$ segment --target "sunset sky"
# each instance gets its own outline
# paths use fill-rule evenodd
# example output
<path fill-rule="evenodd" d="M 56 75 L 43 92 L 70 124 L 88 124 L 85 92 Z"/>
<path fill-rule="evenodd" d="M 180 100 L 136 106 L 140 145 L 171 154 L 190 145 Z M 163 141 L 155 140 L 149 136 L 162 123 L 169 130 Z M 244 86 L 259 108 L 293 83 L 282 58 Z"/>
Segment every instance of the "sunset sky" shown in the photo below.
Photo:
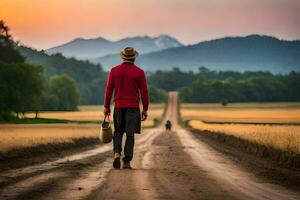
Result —
<path fill-rule="evenodd" d="M 284 39 L 300 39 L 300 0 L 0 0 L 0 19 L 2 19 L 11 27 L 11 32 L 16 40 L 20 40 L 22 43 L 38 49 L 47 48 L 67 42 L 77 37 L 90 38 L 94 38 L 100 36 L 111 40 L 115 40 L 130 36 L 143 35 L 156 36 L 160 34 L 168 34 L 175 37 L 180 41 L 186 44 L 190 44 L 205 40 L 226 36 L 248 35 L 253 33 L 271 35 Z"/>

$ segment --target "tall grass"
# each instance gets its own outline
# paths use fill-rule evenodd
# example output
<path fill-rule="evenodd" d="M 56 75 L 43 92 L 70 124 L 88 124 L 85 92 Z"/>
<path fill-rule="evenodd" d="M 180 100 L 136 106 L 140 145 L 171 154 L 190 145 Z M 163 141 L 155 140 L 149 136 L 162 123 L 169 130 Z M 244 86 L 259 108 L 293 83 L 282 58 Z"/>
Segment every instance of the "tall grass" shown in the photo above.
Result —
<path fill-rule="evenodd" d="M 269 147 L 275 148 L 285 152 L 289 152 L 295 154 L 300 154 L 300 126 L 289 126 L 271 125 L 251 125 L 229 124 L 208 124 L 198 120 L 190 120 L 189 125 L 193 128 L 205 131 L 221 133 L 234 136 L 245 140 Z"/>
<path fill-rule="evenodd" d="M 77 122 L 89 120 L 103 120 L 103 111 L 102 106 L 81 106 L 80 111 L 68 112 L 44 112 L 40 113 L 39 117 L 48 118 L 50 121 L 56 119 L 61 123 L 65 120 L 67 124 L 47 124 L 48 122 L 43 123 L 43 119 L 40 124 L 1 124 L 0 129 L 0 154 L 12 150 L 26 148 L 41 145 L 57 143 L 55 144 L 71 143 L 75 140 L 81 138 L 97 138 L 100 131 L 100 124 L 79 124 L 73 123 L 69 125 L 68 120 L 76 120 Z M 163 116 L 165 104 L 154 104 L 150 106 L 149 113 L 149 117 L 146 121 L 142 122 L 142 127 L 151 127 L 156 125 L 155 121 Z M 35 117 L 35 114 L 27 114 L 28 120 Z"/>
<path fill-rule="evenodd" d="M 208 122 L 225 122 L 248 123 L 288 123 L 286 124 L 295 123 L 300 123 L 300 103 L 237 103 L 235 104 L 229 104 L 229 106 L 223 107 L 219 104 L 185 104 L 181 105 L 181 117 L 186 120 L 191 120 L 196 119 Z"/>
<path fill-rule="evenodd" d="M 0 130 L 0 153 L 7 152 L 11 150 L 20 149 L 39 145 L 43 144 L 56 143 L 72 143 L 73 139 L 84 138 L 97 138 L 100 128 L 100 126 L 96 124 L 28 124 L 20 125 L 8 124 L 6 125 L 1 125 Z"/>
<path fill-rule="evenodd" d="M 73 120 L 78 122 L 83 121 L 98 121 L 103 120 L 104 116 L 103 115 L 103 106 L 92 106 L 89 105 L 85 106 L 81 106 L 79 107 L 79 111 L 64 112 L 60 111 L 42 112 L 39 115 L 40 118 L 50 119 L 69 120 Z M 149 114 L 149 118 L 144 122 L 142 124 L 143 127 L 150 127 L 154 125 L 155 125 L 155 123 L 154 119 L 158 119 L 162 117 L 164 110 L 165 105 L 163 104 L 150 104 L 149 111 L 148 116 Z M 28 113 L 24 116 L 27 118 L 33 118 L 35 117 L 35 113 Z"/>

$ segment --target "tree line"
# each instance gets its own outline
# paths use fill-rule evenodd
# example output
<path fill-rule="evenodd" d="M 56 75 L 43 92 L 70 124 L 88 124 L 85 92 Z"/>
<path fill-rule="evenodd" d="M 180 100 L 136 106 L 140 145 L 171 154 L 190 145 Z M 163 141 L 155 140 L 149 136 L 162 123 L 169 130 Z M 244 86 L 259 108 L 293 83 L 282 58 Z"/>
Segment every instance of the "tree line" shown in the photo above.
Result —
<path fill-rule="evenodd" d="M 157 87 L 167 91 L 176 90 L 180 91 L 181 100 L 184 102 L 198 103 L 211 102 L 270 102 L 281 101 L 300 101 L 300 72 L 291 71 L 289 74 L 273 74 L 269 72 L 257 71 L 259 72 L 247 72 L 225 71 L 212 71 L 204 67 L 200 67 L 197 72 L 184 72 L 177 68 L 170 71 L 158 71 L 149 74 L 149 83 Z"/>
<path fill-rule="evenodd" d="M 100 104 L 103 100 L 103 94 L 96 91 L 103 91 L 106 80 L 107 72 L 103 72 L 101 65 L 97 64 L 97 65 L 91 63 L 87 61 L 83 61 L 77 60 L 73 58 L 67 58 L 62 55 L 58 53 L 53 55 L 49 55 L 42 51 L 38 51 L 24 46 L 20 46 L 16 49 L 26 58 L 26 63 L 37 65 L 41 65 L 43 68 L 43 74 L 46 79 L 48 79 L 52 76 L 66 74 L 74 79 L 79 89 L 81 95 L 80 102 L 82 104 Z"/>
<path fill-rule="evenodd" d="M 76 110 L 79 102 L 80 95 L 79 90 L 73 78 L 68 75 L 64 74 L 52 76 L 46 79 L 43 72 L 43 67 L 39 65 L 35 65 L 26 63 L 24 58 L 17 49 L 16 44 L 9 33 L 9 29 L 2 20 L 0 22 L 0 93 L 1 91 L 0 100 L 0 121 L 7 121 L 14 117 L 18 117 L 29 111 L 34 111 L 37 113 L 42 110 Z M 14 112 L 16 116 L 13 115 Z"/>

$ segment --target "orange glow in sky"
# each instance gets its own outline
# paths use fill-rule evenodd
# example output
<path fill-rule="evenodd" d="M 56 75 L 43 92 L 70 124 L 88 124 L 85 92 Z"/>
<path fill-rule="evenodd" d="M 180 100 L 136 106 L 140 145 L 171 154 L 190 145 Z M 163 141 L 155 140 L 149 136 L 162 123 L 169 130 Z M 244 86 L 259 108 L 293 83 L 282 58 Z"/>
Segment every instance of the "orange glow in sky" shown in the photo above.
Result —
<path fill-rule="evenodd" d="M 168 34 L 175 37 L 180 41 L 187 44 L 220 37 L 253 34 L 253 33 L 271 35 L 285 39 L 300 39 L 300 0 L 206 0 L 126 0 L 16 0 L 0 0 L 0 19 L 3 19 L 11 29 L 14 38 L 22 43 L 38 49 L 47 48 L 67 42 L 77 37 L 89 38 L 93 38 L 101 36 L 108 39 L 115 40 L 130 36 L 143 35 L 156 36 L 160 34 Z"/>

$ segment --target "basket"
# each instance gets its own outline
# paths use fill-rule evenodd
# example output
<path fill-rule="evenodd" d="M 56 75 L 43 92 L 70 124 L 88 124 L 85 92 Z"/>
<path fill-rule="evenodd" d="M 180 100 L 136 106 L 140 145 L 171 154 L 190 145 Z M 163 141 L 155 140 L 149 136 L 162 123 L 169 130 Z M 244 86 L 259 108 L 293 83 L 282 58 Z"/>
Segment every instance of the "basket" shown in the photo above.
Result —
<path fill-rule="evenodd" d="M 99 138 L 102 143 L 109 143 L 111 142 L 113 137 L 112 130 L 110 123 L 109 115 L 108 117 L 105 116 L 103 121 L 101 125 L 101 129 L 100 131 Z M 106 119 L 106 118 L 108 118 L 107 122 Z"/>

